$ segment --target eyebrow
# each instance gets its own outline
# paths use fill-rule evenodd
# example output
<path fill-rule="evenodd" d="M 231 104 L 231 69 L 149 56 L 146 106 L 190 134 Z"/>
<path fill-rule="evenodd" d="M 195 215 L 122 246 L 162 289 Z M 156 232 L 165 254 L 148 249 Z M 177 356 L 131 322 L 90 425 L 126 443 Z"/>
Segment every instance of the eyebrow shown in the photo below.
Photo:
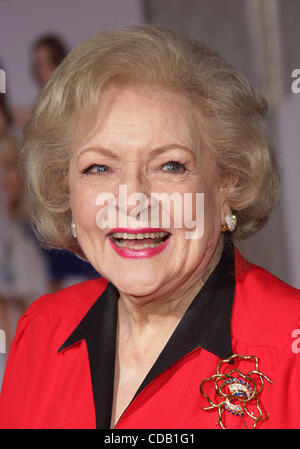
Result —
<path fill-rule="evenodd" d="M 172 143 L 174 144 L 168 144 L 161 147 L 155 148 L 148 153 L 152 156 L 155 156 L 164 152 L 171 150 L 179 149 L 187 151 L 193 155 L 195 158 L 196 156 L 192 150 L 185 146 L 177 143 Z M 93 146 L 85 148 L 84 148 L 79 154 L 77 159 L 83 154 L 87 152 L 101 152 L 102 154 L 114 159 L 118 159 L 118 156 L 111 150 L 110 149 L 99 146 Z"/>
<path fill-rule="evenodd" d="M 105 155 L 114 159 L 118 159 L 117 155 L 112 151 L 110 149 L 99 146 L 93 146 L 85 148 L 78 154 L 77 159 L 87 152 L 100 152 Z"/>
<path fill-rule="evenodd" d="M 172 143 L 174 144 L 170 144 L 157 148 L 153 149 L 150 153 L 151 155 L 156 156 L 156 155 L 166 151 L 171 150 L 179 149 L 184 150 L 190 152 L 195 158 L 195 155 L 193 151 L 187 147 L 183 145 L 176 143 Z"/>

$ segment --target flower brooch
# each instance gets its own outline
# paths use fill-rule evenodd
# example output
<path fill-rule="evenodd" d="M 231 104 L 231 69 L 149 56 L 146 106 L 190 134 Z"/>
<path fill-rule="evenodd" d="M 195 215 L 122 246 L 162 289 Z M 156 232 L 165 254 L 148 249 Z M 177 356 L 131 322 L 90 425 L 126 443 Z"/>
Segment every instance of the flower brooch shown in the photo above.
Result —
<path fill-rule="evenodd" d="M 259 422 L 266 420 L 268 416 L 263 410 L 260 401 L 260 395 L 263 389 L 265 381 L 273 383 L 268 377 L 259 371 L 258 362 L 258 358 L 252 355 L 248 356 L 243 356 L 239 354 L 235 354 L 227 359 L 223 360 L 218 364 L 216 373 L 210 377 L 203 380 L 200 385 L 200 393 L 206 398 L 210 405 L 202 409 L 209 410 L 218 409 L 217 425 L 224 429 L 226 428 L 224 422 L 224 411 L 243 418 L 244 426 L 246 427 L 245 417 L 250 417 L 252 421 L 252 428 L 255 428 Z M 237 367 L 225 372 L 224 368 L 227 364 L 231 365 L 237 361 L 239 365 L 242 361 L 252 364 L 253 369 L 244 374 Z M 205 391 L 209 387 L 204 385 L 209 383 L 214 388 L 210 394 L 214 396 L 214 402 Z"/>

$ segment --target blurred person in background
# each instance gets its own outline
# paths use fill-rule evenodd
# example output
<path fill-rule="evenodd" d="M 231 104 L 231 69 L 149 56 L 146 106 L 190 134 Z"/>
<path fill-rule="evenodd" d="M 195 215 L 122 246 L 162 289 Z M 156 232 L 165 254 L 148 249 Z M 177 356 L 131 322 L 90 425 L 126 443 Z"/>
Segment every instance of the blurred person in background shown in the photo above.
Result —
<path fill-rule="evenodd" d="M 52 34 L 47 35 L 43 35 L 33 42 L 31 49 L 30 56 L 31 74 L 39 89 L 43 88 L 47 82 L 51 74 L 62 61 L 68 52 L 65 44 L 61 38 Z M 19 127 L 23 127 L 30 114 L 30 107 L 18 107 L 15 113 L 15 119 Z"/>
<path fill-rule="evenodd" d="M 21 135 L 20 131 L 20 127 L 18 125 L 16 120 L 15 113 L 9 105 L 8 98 L 8 94 L 6 93 L 0 92 L 0 136 L 8 131 L 9 131 L 16 137 L 20 140 Z M 0 61 L 0 69 L 5 70 L 1 60 Z M 6 89 L 7 91 L 7 86 Z"/>
<path fill-rule="evenodd" d="M 12 125 L 13 121 L 12 113 L 11 112 L 7 104 L 6 96 L 4 93 L 0 93 L 0 135 L 6 132 L 8 128 Z"/>
<path fill-rule="evenodd" d="M 7 94 L 2 92 L 0 92 L 0 136 L 5 132 L 12 126 L 13 122 L 13 115 L 8 105 L 7 98 Z M 5 69 L 1 60 L 0 61 L 0 69 L 4 70 L 5 73 Z"/>
<path fill-rule="evenodd" d="M 44 87 L 53 71 L 55 70 L 65 57 L 67 53 L 67 48 L 62 39 L 55 35 L 44 35 L 34 42 L 32 49 L 32 73 L 36 82 L 40 88 Z"/>
<path fill-rule="evenodd" d="M 22 135 L 21 129 L 26 119 L 29 115 L 30 111 L 26 108 L 12 108 L 9 103 L 8 99 L 7 86 L 6 86 L 6 93 L 0 92 L 0 136 L 4 133 L 9 132 L 15 136 L 20 143 Z M 0 59 L 0 68 L 6 73 L 2 62 Z"/>
<path fill-rule="evenodd" d="M 21 308 L 27 307 L 37 296 L 48 290 L 48 284 L 47 267 L 45 259 L 33 239 L 31 230 L 24 207 L 24 188 L 20 177 L 18 168 L 19 156 L 19 148 L 17 140 L 11 134 L 7 133 L 0 136 L 0 184 L 2 195 L 2 206 L 1 217 L 2 227 L 1 232 L 4 243 L 2 247 L 1 272 L 2 274 L 2 283 L 0 286 L 0 293 L 2 298 L 13 299 L 20 302 Z"/>
<path fill-rule="evenodd" d="M 3 131 L 0 137 L 0 194 L 1 198 L 0 227 L 0 328 L 6 332 L 6 350 L 8 350 L 16 329 L 17 322 L 20 316 L 35 298 L 49 290 L 47 262 L 36 242 L 32 239 L 32 234 L 24 208 L 23 195 L 24 190 L 18 169 L 19 153 L 19 143 L 8 131 Z M 5 354 L 1 354 L 0 385 L 2 380 L 1 372 L 5 364 Z"/>

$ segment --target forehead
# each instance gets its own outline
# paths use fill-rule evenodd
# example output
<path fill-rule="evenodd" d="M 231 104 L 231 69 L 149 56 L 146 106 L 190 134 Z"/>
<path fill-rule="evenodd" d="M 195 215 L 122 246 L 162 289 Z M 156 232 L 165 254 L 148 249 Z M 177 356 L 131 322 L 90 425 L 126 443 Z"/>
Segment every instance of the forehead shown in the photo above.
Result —
<path fill-rule="evenodd" d="M 36 58 L 40 59 L 44 59 L 48 58 L 52 55 L 51 50 L 48 46 L 44 45 L 41 45 L 34 50 L 33 55 Z"/>
<path fill-rule="evenodd" d="M 95 125 L 88 133 L 80 132 L 80 146 L 89 144 L 100 143 L 115 146 L 122 143 L 139 146 L 146 146 L 152 144 L 162 145 L 171 143 L 169 139 L 184 143 L 195 143 L 200 137 L 199 127 L 196 110 L 189 98 L 181 94 L 159 87 L 140 84 L 136 85 L 113 85 L 105 89 L 100 96 Z"/>

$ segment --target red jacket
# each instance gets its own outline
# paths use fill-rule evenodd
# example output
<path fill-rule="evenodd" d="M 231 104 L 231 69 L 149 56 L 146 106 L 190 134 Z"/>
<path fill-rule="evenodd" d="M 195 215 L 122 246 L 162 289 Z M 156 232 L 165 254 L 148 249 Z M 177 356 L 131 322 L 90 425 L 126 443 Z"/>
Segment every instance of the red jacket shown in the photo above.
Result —
<path fill-rule="evenodd" d="M 270 418 L 260 424 L 261 428 L 300 428 L 300 352 L 300 299 L 300 292 L 284 283 L 263 269 L 247 262 L 235 249 L 233 260 L 224 253 L 217 267 L 190 307 L 135 396 L 119 420 L 115 428 L 187 429 L 198 428 L 217 428 L 218 409 L 202 410 L 209 404 L 199 389 L 201 382 L 215 373 L 221 359 L 237 353 L 246 356 L 253 355 L 259 358 L 259 370 L 272 380 L 272 384 L 266 381 L 259 399 L 260 407 Z M 72 286 L 54 294 L 44 296 L 35 301 L 21 318 L 9 355 L 1 393 L 0 408 L 0 428 L 82 428 L 109 427 L 112 396 L 117 295 L 114 288 L 104 277 Z M 222 417 L 227 428 L 244 428 L 243 419 L 225 410 Z M 204 389 L 214 401 L 219 402 L 223 399 L 214 394 L 214 387 L 207 381 Z M 245 374 L 251 369 L 246 362 L 240 371 Z M 254 420 L 247 418 L 248 425 Z M 234 271 L 229 271 L 232 264 Z"/>

